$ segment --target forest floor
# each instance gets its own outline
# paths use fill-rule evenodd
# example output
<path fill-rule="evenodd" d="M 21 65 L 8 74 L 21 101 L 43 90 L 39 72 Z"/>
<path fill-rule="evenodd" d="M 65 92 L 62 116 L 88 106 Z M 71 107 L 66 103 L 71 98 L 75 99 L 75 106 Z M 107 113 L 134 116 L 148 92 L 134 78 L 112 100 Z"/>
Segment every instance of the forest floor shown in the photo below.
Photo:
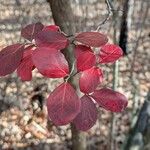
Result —
<path fill-rule="evenodd" d="M 45 103 L 46 99 L 49 94 L 59 83 L 63 82 L 63 79 L 52 79 L 44 78 L 35 70 L 33 73 L 33 80 L 30 82 L 21 82 L 16 75 L 16 73 L 0 79 L 0 149 L 13 150 L 28 150 L 32 149 L 37 150 L 46 150 L 50 149 L 55 150 L 69 150 L 71 145 L 71 135 L 70 126 L 55 127 L 47 118 L 47 115 Z M 144 11 L 140 15 L 141 7 L 138 7 L 141 2 L 140 0 L 135 3 L 136 8 L 133 14 L 133 20 L 131 28 L 128 34 L 129 38 L 128 47 L 129 55 L 119 60 L 119 77 L 118 90 L 126 95 L 129 101 L 128 108 L 123 112 L 115 115 L 116 121 L 115 132 L 116 150 L 120 150 L 120 149 L 127 137 L 134 114 L 139 111 L 145 99 L 150 88 L 150 55 L 149 50 L 150 34 L 148 29 L 150 25 L 150 18 L 146 20 L 144 24 L 142 19 L 144 15 Z M 49 6 L 44 0 L 29 1 L 27 0 L 19 2 L 18 0 L 6 0 L 4 1 L 0 1 L 0 46 L 1 48 L 18 41 L 22 41 L 19 36 L 21 27 L 28 23 L 41 21 L 44 24 L 48 24 L 53 23 Z M 73 3 L 73 7 L 76 15 L 76 27 L 78 24 L 78 31 L 92 30 L 96 29 L 96 25 L 105 17 L 106 9 L 105 3 L 100 4 L 93 0 L 93 4 L 79 4 Z M 94 127 L 86 133 L 87 135 L 88 150 L 109 150 L 108 146 L 110 142 L 109 139 L 111 131 L 110 132 L 111 113 L 100 108 L 98 120 Z M 100 66 L 104 69 L 105 79 L 103 85 L 110 87 L 112 87 L 113 73 L 113 64 Z M 102 28 L 102 31 L 108 34 L 111 42 L 113 35 L 112 19 L 107 25 Z M 115 23 L 118 25 L 119 21 Z M 118 28 L 117 33 L 120 32 Z"/>

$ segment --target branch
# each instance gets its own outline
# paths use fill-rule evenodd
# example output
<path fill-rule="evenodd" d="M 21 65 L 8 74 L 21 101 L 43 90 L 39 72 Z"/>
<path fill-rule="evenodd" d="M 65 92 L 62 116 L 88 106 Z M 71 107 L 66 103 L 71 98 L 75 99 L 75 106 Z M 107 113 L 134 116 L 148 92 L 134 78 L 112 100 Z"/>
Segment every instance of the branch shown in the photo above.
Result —
<path fill-rule="evenodd" d="M 112 11 L 114 10 L 113 7 L 113 6 L 110 1 L 111 0 L 105 0 L 105 2 L 107 6 L 107 10 L 108 12 L 106 17 L 98 26 L 96 30 L 97 31 L 98 31 L 102 28 L 100 27 L 105 24 L 110 18 L 113 13 Z"/>
<path fill-rule="evenodd" d="M 105 2 L 107 6 L 107 12 L 108 12 L 106 17 L 98 26 L 96 30 L 97 31 L 99 31 L 103 25 L 107 22 L 114 13 L 116 10 L 117 12 L 120 11 L 122 12 L 124 10 L 118 10 L 114 9 L 114 7 L 110 0 L 105 0 Z"/>

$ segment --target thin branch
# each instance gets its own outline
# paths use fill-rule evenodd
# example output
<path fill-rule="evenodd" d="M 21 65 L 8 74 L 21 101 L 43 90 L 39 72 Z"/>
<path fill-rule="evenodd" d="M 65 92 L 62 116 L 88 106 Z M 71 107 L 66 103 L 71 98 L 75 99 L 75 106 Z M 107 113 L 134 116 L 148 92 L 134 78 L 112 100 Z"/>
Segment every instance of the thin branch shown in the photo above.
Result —
<path fill-rule="evenodd" d="M 108 12 L 106 17 L 98 26 L 96 30 L 97 31 L 98 31 L 102 28 L 100 27 L 105 24 L 110 18 L 113 13 L 112 14 L 112 10 L 114 10 L 112 5 L 110 1 L 111 0 L 105 0 L 105 2 L 107 6 L 107 10 Z"/>
<path fill-rule="evenodd" d="M 114 7 L 110 0 L 105 0 L 105 2 L 107 6 L 107 10 L 108 12 L 105 19 L 99 24 L 96 30 L 97 31 L 99 31 L 104 24 L 106 24 L 106 23 L 114 13 L 114 12 L 118 11 L 116 12 L 120 11 L 123 12 L 123 10 L 118 10 L 114 9 Z"/>

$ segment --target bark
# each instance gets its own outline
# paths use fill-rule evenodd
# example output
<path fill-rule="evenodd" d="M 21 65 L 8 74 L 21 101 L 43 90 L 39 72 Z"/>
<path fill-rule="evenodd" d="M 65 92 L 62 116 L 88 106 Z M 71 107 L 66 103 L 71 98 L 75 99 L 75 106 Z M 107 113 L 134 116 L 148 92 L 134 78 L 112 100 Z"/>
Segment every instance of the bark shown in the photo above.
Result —
<path fill-rule="evenodd" d="M 130 129 L 130 133 L 126 143 L 123 149 L 126 150 L 134 150 L 136 147 L 136 150 L 146 149 L 146 150 L 150 148 L 150 93 L 149 91 L 147 98 L 144 103 L 141 109 L 137 118 L 137 120 L 135 124 L 131 130 Z"/>
<path fill-rule="evenodd" d="M 70 0 L 47 0 L 47 2 L 49 2 L 51 8 L 52 14 L 55 24 L 59 26 L 63 32 L 64 32 L 68 35 L 71 35 L 75 33 L 76 29 L 74 23 L 74 17 L 71 6 Z M 86 148 L 86 140 L 85 133 L 81 132 L 77 130 L 76 129 L 73 125 L 71 125 L 72 139 L 72 149 L 75 150 L 85 150 Z M 70 70 L 71 70 L 73 66 L 75 61 L 73 49 L 74 47 L 75 46 L 71 45 L 64 51 L 64 54 L 69 64 L 69 66 Z M 80 94 L 78 88 L 77 80 L 73 75 L 69 80 L 70 84 L 75 88 L 78 93 L 79 94 Z M 74 74 L 76 71 L 76 65 L 74 68 Z"/>
<path fill-rule="evenodd" d="M 121 23 L 120 36 L 119 40 L 120 38 L 119 43 L 120 47 L 123 49 L 124 55 L 127 55 L 127 47 L 128 33 L 128 17 L 129 3 L 130 0 L 125 0 L 123 8 L 123 13 Z"/>

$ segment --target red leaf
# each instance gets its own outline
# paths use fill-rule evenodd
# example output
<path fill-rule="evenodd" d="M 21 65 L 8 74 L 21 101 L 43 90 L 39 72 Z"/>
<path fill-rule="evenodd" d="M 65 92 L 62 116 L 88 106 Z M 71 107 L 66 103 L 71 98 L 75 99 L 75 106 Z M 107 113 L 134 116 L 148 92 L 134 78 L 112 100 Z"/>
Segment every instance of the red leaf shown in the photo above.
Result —
<path fill-rule="evenodd" d="M 79 71 L 83 71 L 89 69 L 95 65 L 96 65 L 96 57 L 94 53 L 89 51 L 90 52 L 86 52 L 78 57 L 77 60 L 77 70 Z"/>
<path fill-rule="evenodd" d="M 65 125 L 69 123 L 76 117 L 80 110 L 80 108 L 81 102 L 76 93 L 75 89 L 68 83 L 63 83 L 53 91 L 48 98 L 47 103 L 48 115 L 50 119 L 55 123 L 53 124 L 60 125 Z"/>
<path fill-rule="evenodd" d="M 118 92 L 116 92 L 112 90 L 107 88 L 102 88 L 104 89 L 96 90 L 92 95 L 92 96 L 100 106 L 107 110 L 109 110 L 113 112 L 120 112 L 124 111 L 127 106 L 128 100 L 127 102 L 127 98 L 122 94 Z"/>
<path fill-rule="evenodd" d="M 62 34 L 58 32 L 50 31 L 42 31 L 36 36 L 35 41 L 37 45 L 38 46 L 54 48 L 58 50 L 59 50 L 63 49 L 67 47 L 69 43 L 68 39 Z"/>
<path fill-rule="evenodd" d="M 23 28 L 22 28 L 21 32 L 21 36 L 24 37 L 24 38 L 30 40 L 28 41 L 32 41 L 39 32 L 42 31 L 42 30 L 44 26 L 44 25 L 39 22 L 37 23 L 30 24 L 26 26 Z"/>
<path fill-rule="evenodd" d="M 97 118 L 97 109 L 94 103 L 91 98 L 87 97 L 89 96 L 84 95 L 81 99 L 81 110 L 80 112 L 73 121 L 73 124 L 74 122 L 76 128 L 79 130 L 85 131 L 93 127 L 93 126 L 96 122 Z"/>
<path fill-rule="evenodd" d="M 82 45 L 76 45 L 74 50 L 75 54 L 75 57 L 78 58 L 78 57 L 86 52 L 92 52 L 92 49 L 89 47 Z"/>
<path fill-rule="evenodd" d="M 101 47 L 99 57 L 100 55 L 100 63 L 108 63 L 112 62 L 112 63 L 119 59 L 122 55 L 123 57 L 123 52 L 121 48 L 119 46 L 112 44 L 109 44 L 105 45 Z"/>
<path fill-rule="evenodd" d="M 99 47 L 107 43 L 108 41 L 108 37 L 107 39 L 106 35 L 103 34 L 98 32 L 81 32 L 83 33 L 79 33 L 75 38 L 75 40 L 86 45 L 94 47 Z"/>
<path fill-rule="evenodd" d="M 69 69 L 68 64 L 63 54 L 55 49 L 51 48 L 44 47 L 40 47 L 40 48 L 35 49 L 32 56 L 33 62 L 34 64 L 41 74 L 47 77 L 52 78 L 59 78 L 67 76 L 69 72 Z"/>
<path fill-rule="evenodd" d="M 80 77 L 79 82 L 81 92 L 85 93 L 89 93 L 93 92 L 102 81 L 103 77 L 103 75 L 102 70 L 97 67 L 93 67 L 87 70 L 83 71 Z"/>
<path fill-rule="evenodd" d="M 59 31 L 60 30 L 59 26 L 53 25 L 48 25 L 50 26 L 45 26 L 43 29 L 43 31 Z"/>
<path fill-rule="evenodd" d="M 35 45 L 31 45 L 27 46 L 24 50 L 23 57 L 24 58 L 27 56 L 32 55 L 33 50 L 34 46 Z"/>
<path fill-rule="evenodd" d="M 17 73 L 19 77 L 20 77 L 22 81 L 30 81 L 32 78 L 32 71 L 34 68 L 33 62 L 32 59 L 32 55 L 33 49 L 32 51 L 33 46 L 30 46 L 26 48 L 23 55 L 23 58 L 18 68 L 17 69 Z"/>
<path fill-rule="evenodd" d="M 16 70 L 16 69 L 19 65 L 23 56 L 23 54 L 24 46 L 21 44 L 16 44 L 8 46 L 0 51 L 0 76 L 4 76 L 11 73 Z"/>

